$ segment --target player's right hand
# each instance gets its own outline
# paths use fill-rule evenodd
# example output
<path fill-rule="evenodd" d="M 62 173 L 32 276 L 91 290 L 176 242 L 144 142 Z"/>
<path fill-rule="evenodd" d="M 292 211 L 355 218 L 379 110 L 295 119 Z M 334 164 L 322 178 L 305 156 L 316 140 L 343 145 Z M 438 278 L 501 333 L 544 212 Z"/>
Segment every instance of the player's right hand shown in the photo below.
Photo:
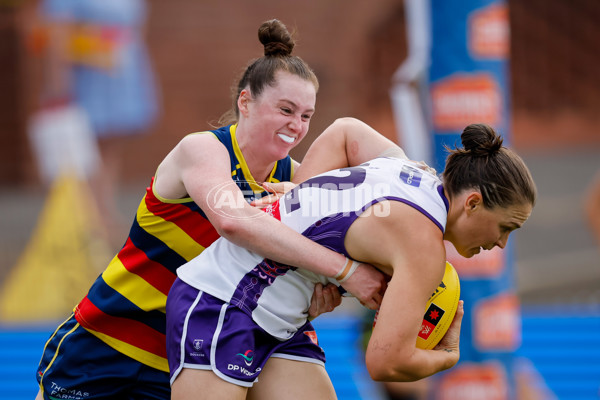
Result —
<path fill-rule="evenodd" d="M 292 182 L 285 181 L 283 182 L 265 182 L 261 185 L 265 190 L 271 194 L 255 200 L 250 203 L 251 205 L 261 209 L 266 207 L 276 202 L 281 197 L 290 190 L 294 188 L 296 184 Z"/>
<path fill-rule="evenodd" d="M 361 263 L 356 270 L 347 280 L 343 282 L 341 286 L 349 293 L 355 297 L 366 307 L 370 309 L 375 310 L 379 308 L 385 291 L 387 287 L 387 280 L 385 275 L 380 271 L 371 265 L 366 263 Z"/>

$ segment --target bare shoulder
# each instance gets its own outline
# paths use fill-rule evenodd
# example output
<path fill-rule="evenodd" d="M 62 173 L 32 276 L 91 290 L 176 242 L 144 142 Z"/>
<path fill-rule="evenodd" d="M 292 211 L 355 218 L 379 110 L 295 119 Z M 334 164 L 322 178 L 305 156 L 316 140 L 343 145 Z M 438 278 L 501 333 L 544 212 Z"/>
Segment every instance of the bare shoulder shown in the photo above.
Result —
<path fill-rule="evenodd" d="M 398 201 L 383 201 L 367 209 L 351 226 L 345 238 L 346 249 L 353 258 L 374 264 L 378 266 L 391 275 L 390 270 L 394 264 L 403 263 L 414 258 L 418 255 L 430 255 L 434 258 L 444 257 L 443 233 L 438 226 L 422 213 L 413 207 Z"/>
<path fill-rule="evenodd" d="M 191 175 L 197 179 L 212 174 L 217 170 L 224 168 L 229 172 L 229 155 L 224 145 L 213 135 L 209 133 L 195 133 L 184 136 L 162 161 L 157 169 L 154 184 L 154 189 L 157 194 L 167 199 L 177 199 L 188 195 L 185 185 Z"/>

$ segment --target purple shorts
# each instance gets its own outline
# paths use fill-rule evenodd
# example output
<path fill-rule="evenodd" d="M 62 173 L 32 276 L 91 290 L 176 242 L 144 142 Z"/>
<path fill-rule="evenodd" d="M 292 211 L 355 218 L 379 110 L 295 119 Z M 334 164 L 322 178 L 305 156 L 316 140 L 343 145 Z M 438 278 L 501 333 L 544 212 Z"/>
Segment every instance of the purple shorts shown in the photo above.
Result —
<path fill-rule="evenodd" d="M 315 331 L 310 321 L 300 328 L 292 338 L 282 341 L 272 336 L 255 323 L 250 316 L 237 307 L 190 286 L 177 278 L 171 289 L 167 302 L 167 351 L 170 370 L 170 381 L 172 385 L 182 368 L 211 370 L 219 377 L 229 382 L 240 386 L 251 387 L 269 358 L 276 357 L 325 365 L 325 355 L 318 343 Z"/>

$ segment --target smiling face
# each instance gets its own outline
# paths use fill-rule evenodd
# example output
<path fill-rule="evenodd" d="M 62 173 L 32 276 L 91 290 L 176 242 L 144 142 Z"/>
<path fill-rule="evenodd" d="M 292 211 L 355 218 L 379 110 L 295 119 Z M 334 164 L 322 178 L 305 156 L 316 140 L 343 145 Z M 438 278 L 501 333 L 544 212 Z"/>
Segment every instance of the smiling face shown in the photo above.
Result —
<path fill-rule="evenodd" d="M 505 247 L 510 233 L 516 229 L 520 228 L 530 215 L 533 207 L 529 204 L 519 204 L 510 206 L 506 208 L 496 207 L 492 209 L 486 208 L 483 204 L 480 192 L 468 192 L 458 197 L 453 211 L 451 207 L 452 218 L 450 213 L 446 232 L 444 238 L 452 243 L 460 255 L 468 258 L 479 253 L 481 249 L 490 250 L 497 246 L 501 248 Z"/>
<path fill-rule="evenodd" d="M 313 83 L 290 73 L 280 71 L 275 74 L 276 79 L 273 85 L 266 86 L 258 98 L 254 98 L 248 90 L 242 90 L 238 100 L 238 104 L 240 111 L 240 123 L 239 128 L 247 132 L 246 139 L 260 144 L 262 154 L 274 161 L 285 157 L 306 135 L 308 131 L 310 120 L 315 110 L 316 96 L 316 89 Z"/>

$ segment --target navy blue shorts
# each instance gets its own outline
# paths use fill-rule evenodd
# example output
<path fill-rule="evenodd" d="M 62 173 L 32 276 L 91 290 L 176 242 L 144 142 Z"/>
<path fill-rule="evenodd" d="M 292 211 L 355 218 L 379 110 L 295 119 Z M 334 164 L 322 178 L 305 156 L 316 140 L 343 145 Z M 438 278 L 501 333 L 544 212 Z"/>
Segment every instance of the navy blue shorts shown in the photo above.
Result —
<path fill-rule="evenodd" d="M 52 335 L 46 344 L 37 371 L 37 379 L 43 394 L 45 400 L 67 399 L 154 399 L 169 400 L 170 396 L 169 374 L 143 364 L 115 350 L 80 326 L 72 314 Z"/>
<path fill-rule="evenodd" d="M 241 386 L 250 387 L 257 379 L 269 357 L 275 357 L 324 365 L 326 356 L 318 343 L 315 331 L 309 321 L 303 326 L 289 339 L 282 341 L 274 337 L 257 325 L 250 316 L 240 309 L 192 287 L 177 278 L 171 289 L 167 302 L 167 351 L 172 383 L 183 368 L 211 370 L 219 377 L 231 383 Z"/>

